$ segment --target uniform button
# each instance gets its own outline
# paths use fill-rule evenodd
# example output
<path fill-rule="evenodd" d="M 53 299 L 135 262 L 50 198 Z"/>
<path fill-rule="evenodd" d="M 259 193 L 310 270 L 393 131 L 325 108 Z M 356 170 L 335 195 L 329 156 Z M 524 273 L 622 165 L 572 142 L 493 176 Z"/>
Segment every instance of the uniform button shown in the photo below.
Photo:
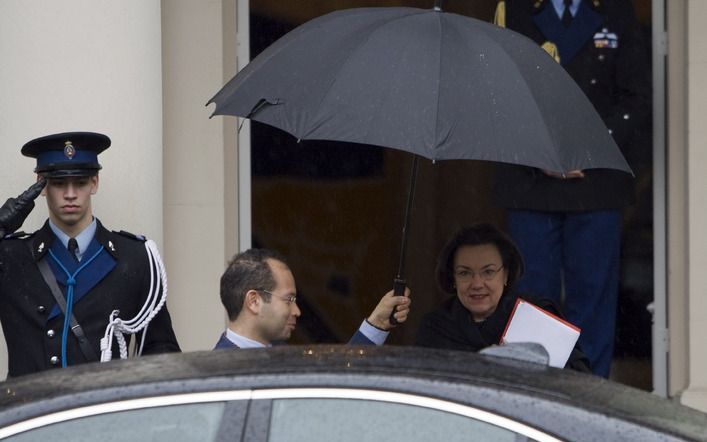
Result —
<path fill-rule="evenodd" d="M 41 314 L 41 313 L 45 313 L 46 309 L 46 307 L 42 305 L 38 305 L 40 306 L 37 306 L 37 312 Z"/>
<path fill-rule="evenodd" d="M 50 363 L 53 365 L 57 365 L 59 362 L 59 357 L 55 356 L 52 356 L 50 359 Z"/>
<path fill-rule="evenodd" d="M 624 114 L 623 117 L 624 120 L 628 120 L 630 119 L 630 115 L 628 114 Z"/>
<path fill-rule="evenodd" d="M 604 54 L 599 54 L 597 58 L 598 58 L 599 61 L 603 61 L 605 58 Z"/>
<path fill-rule="evenodd" d="M 46 334 L 48 338 L 53 338 L 55 335 L 55 331 L 51 329 L 47 331 Z"/>
<path fill-rule="evenodd" d="M 595 85 L 597 82 L 597 80 L 593 78 L 590 80 L 590 84 L 593 85 Z"/>

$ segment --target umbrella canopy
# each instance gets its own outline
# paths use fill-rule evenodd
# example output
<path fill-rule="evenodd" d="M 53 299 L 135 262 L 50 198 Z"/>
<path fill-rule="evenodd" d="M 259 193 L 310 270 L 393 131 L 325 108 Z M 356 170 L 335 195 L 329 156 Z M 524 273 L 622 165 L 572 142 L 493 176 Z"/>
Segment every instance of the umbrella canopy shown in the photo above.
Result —
<path fill-rule="evenodd" d="M 348 141 L 400 149 L 434 160 L 461 159 L 485 160 L 536 167 L 562 173 L 576 169 L 611 168 L 631 172 L 629 167 L 602 121 L 587 98 L 563 68 L 533 42 L 520 34 L 474 19 L 433 9 L 399 8 L 360 8 L 334 12 L 307 22 L 286 35 L 260 54 L 220 90 L 209 102 L 217 104 L 213 115 L 232 115 L 249 118 L 282 129 L 300 139 Z"/>

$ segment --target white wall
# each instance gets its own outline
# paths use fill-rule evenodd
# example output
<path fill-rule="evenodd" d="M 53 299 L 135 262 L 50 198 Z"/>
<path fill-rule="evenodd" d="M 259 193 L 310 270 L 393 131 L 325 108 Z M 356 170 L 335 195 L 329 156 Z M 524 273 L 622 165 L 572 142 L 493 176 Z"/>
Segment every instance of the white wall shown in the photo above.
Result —
<path fill-rule="evenodd" d="M 687 154 L 687 88 L 685 62 L 687 54 L 686 9 L 686 0 L 670 0 L 666 5 L 668 54 L 667 61 L 667 142 L 668 146 L 667 159 L 667 246 L 668 312 L 669 344 L 668 373 L 669 377 L 668 394 L 672 397 L 680 394 L 688 385 L 689 374 L 687 365 L 688 357 L 689 309 L 688 302 L 688 242 L 686 158 Z"/>
<path fill-rule="evenodd" d="M 219 299 L 219 281 L 227 260 L 237 249 L 235 234 L 237 226 L 235 209 L 236 205 L 235 118 L 216 117 L 209 119 L 213 106 L 205 107 L 206 103 L 235 72 L 235 42 L 236 0 L 211 1 L 165 0 L 163 4 L 163 71 L 164 85 L 165 253 L 171 293 L 170 308 L 180 346 L 186 351 L 212 349 L 226 325 L 225 313 Z"/>
<path fill-rule="evenodd" d="M 707 21 L 707 3 L 703 0 L 687 0 L 687 7 L 687 79 L 688 97 L 687 104 L 687 159 L 688 215 L 688 295 L 689 359 L 688 364 L 689 386 L 682 396 L 683 403 L 707 412 L 707 271 L 707 229 L 707 205 L 705 201 L 704 190 L 707 186 L 707 126 L 705 122 L 705 110 L 707 106 L 707 89 L 704 84 L 707 79 L 707 30 L 704 25 Z"/>

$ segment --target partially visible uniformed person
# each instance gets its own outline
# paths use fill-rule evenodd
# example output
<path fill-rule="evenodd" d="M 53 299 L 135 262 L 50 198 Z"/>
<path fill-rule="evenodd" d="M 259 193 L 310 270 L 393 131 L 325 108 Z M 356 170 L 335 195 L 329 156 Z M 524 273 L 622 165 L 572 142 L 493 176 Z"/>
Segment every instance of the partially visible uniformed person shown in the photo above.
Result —
<path fill-rule="evenodd" d="M 93 216 L 91 200 L 98 190 L 100 166 L 97 155 L 110 146 L 110 139 L 102 134 L 87 132 L 73 132 L 50 135 L 33 140 L 23 146 L 22 154 L 36 159 L 37 184 L 16 199 L 10 199 L 0 210 L 0 229 L 9 234 L 0 240 L 0 317 L 8 349 L 10 377 L 48 369 L 94 361 L 101 359 L 101 343 L 110 319 L 118 316 L 124 320 L 139 316 L 148 297 L 153 296 L 146 307 L 154 309 L 155 314 L 146 316 L 149 326 L 137 334 L 139 344 L 145 331 L 142 354 L 180 351 L 166 306 L 154 300 L 154 281 L 160 274 L 144 238 L 124 232 L 110 232 Z M 47 180 L 41 193 L 46 199 L 50 216 L 41 229 L 31 234 L 11 233 L 20 226 L 31 209 L 32 201 Z M 109 347 L 107 359 L 120 357 L 118 344 Z M 115 341 L 111 328 L 103 343 Z"/>
<path fill-rule="evenodd" d="M 519 291 L 562 301 L 562 286 L 565 294 L 563 308 L 568 320 L 582 329 L 579 343 L 589 358 L 594 373 L 608 377 L 612 360 L 619 279 L 619 266 L 622 208 L 634 201 L 633 178 L 626 173 L 607 169 L 577 170 L 564 175 L 527 167 L 498 165 L 494 190 L 496 203 L 508 209 L 508 229 L 526 261 L 527 273 L 517 286 Z M 626 157 L 629 142 L 636 132 L 646 127 L 651 107 L 648 52 L 630 0 L 506 0 L 498 3 L 495 23 L 529 37 L 551 54 L 569 73 L 593 104 Z"/>

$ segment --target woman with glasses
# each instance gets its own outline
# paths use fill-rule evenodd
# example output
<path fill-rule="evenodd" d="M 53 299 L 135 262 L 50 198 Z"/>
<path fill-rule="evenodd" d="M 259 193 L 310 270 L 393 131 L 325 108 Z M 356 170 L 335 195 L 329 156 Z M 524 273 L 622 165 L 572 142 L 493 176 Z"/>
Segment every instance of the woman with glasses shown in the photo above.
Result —
<path fill-rule="evenodd" d="M 439 257 L 436 272 L 438 285 L 446 293 L 454 294 L 436 310 L 426 315 L 419 328 L 416 344 L 420 346 L 459 350 L 476 351 L 499 343 L 517 299 L 521 297 L 553 314 L 561 316 L 558 308 L 549 300 L 520 295 L 512 290 L 523 272 L 523 261 L 518 250 L 509 237 L 491 224 L 481 223 L 461 230 L 447 243 Z M 576 346 L 565 367 L 588 372 L 588 360 Z"/>

